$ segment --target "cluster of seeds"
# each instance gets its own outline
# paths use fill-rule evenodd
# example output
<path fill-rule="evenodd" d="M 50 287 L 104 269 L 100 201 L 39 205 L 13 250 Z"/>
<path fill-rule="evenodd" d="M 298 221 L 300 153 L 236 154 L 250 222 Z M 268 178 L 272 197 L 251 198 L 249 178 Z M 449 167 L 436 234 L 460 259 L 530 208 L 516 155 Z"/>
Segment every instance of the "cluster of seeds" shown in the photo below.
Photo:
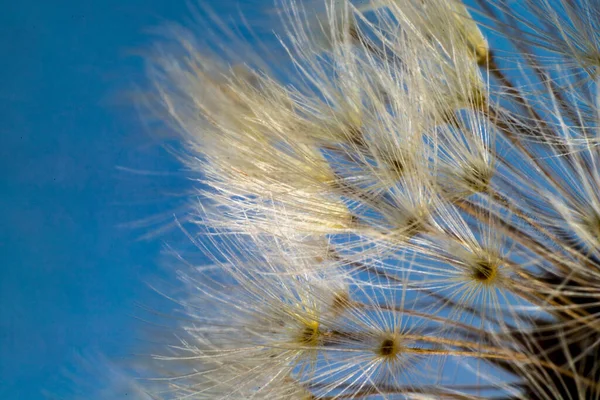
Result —
<path fill-rule="evenodd" d="M 160 119 L 180 134 L 185 148 L 181 159 L 197 176 L 203 201 L 193 207 L 196 234 L 189 234 L 215 263 L 182 273 L 186 295 L 177 299 L 187 316 L 173 345 L 156 355 L 158 377 L 147 391 L 159 399 L 600 399 L 600 149 L 597 69 L 600 65 L 600 5 L 592 0 L 528 0 L 517 4 L 511 1 L 406 0 L 330 1 L 308 4 L 285 0 L 278 5 L 283 23 L 279 42 L 289 63 L 274 55 L 221 50 L 200 46 L 179 30 L 176 38 L 182 53 L 155 59 L 150 71 L 156 91 L 149 100 Z"/>

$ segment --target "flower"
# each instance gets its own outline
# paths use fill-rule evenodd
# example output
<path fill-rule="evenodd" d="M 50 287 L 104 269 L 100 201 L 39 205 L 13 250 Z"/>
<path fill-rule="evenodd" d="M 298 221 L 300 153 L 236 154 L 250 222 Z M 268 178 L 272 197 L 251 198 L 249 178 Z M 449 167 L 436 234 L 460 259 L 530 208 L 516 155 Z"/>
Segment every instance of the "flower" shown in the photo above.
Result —
<path fill-rule="evenodd" d="M 349 398 L 497 398 L 557 399 L 598 397 L 600 333 L 597 302 L 600 291 L 600 209 L 598 193 L 597 88 L 594 63 L 595 7 L 589 0 L 524 2 L 541 26 L 522 26 L 524 17 L 501 1 L 471 9 L 455 0 L 375 0 L 361 3 L 325 2 L 319 10 L 306 11 L 295 1 L 282 3 L 286 36 L 280 39 L 291 64 L 266 67 L 255 53 L 249 60 L 220 59 L 178 37 L 184 56 L 160 58 L 152 69 L 156 96 L 151 101 L 169 126 L 180 132 L 184 147 L 181 158 L 204 185 L 188 235 L 215 263 L 182 275 L 186 296 L 177 298 L 186 317 L 178 342 L 156 357 L 168 368 L 166 398 L 344 399 Z M 488 37 L 497 34 L 512 44 L 521 67 L 514 72 Z M 539 53 L 550 50 L 566 60 L 559 66 L 549 64 Z M 551 8 L 559 3 L 564 16 Z"/>

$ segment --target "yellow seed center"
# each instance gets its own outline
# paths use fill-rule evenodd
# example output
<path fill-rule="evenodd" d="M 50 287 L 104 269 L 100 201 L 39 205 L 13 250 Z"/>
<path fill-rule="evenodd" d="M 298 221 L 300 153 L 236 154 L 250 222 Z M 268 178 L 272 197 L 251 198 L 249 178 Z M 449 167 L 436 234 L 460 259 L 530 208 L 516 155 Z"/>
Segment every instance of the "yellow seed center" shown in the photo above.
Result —
<path fill-rule="evenodd" d="M 316 345 L 318 344 L 321 333 L 319 329 L 319 323 L 315 321 L 308 321 L 302 329 L 299 335 L 298 340 L 301 344 L 308 345 Z"/>

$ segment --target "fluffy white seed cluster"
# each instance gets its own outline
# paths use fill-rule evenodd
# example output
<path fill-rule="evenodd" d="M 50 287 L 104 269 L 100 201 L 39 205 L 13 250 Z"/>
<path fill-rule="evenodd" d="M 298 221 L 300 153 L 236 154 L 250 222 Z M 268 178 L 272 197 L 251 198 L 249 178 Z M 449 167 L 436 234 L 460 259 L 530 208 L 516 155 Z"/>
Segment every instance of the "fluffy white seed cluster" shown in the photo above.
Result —
<path fill-rule="evenodd" d="M 600 62 L 600 6 L 593 0 L 529 0 L 520 5 L 501 0 L 464 3 L 456 0 L 417 0 L 325 1 L 320 8 L 287 0 L 279 4 L 286 35 L 280 42 L 290 62 L 267 66 L 256 53 L 250 58 L 219 57 L 179 34 L 180 52 L 177 57 L 163 55 L 150 68 L 156 96 L 151 98 L 159 117 L 181 136 L 185 149 L 183 160 L 199 179 L 203 202 L 193 208 L 197 223 L 187 228 L 196 244 L 214 260 L 213 266 L 193 268 L 181 275 L 186 294 L 176 297 L 186 316 L 171 347 L 156 350 L 157 376 L 148 392 L 160 399 L 600 399 L 600 189 L 597 72 Z"/>

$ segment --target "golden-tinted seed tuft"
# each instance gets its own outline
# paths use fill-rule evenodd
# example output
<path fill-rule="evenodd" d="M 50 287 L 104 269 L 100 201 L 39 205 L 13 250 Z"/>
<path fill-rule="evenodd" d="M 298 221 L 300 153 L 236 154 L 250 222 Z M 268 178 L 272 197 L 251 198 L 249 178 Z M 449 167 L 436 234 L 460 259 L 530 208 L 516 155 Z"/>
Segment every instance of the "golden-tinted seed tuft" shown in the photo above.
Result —
<path fill-rule="evenodd" d="M 478 260 L 474 265 L 471 275 L 472 279 L 478 282 L 485 284 L 489 284 L 493 282 L 497 276 L 498 272 L 498 265 L 492 261 L 484 260 Z"/>
<path fill-rule="evenodd" d="M 334 314 L 338 315 L 342 313 L 352 305 L 350 297 L 347 292 L 339 292 L 334 294 L 333 302 L 331 307 Z"/>
<path fill-rule="evenodd" d="M 317 345 L 319 342 L 321 336 L 321 332 L 319 328 L 319 323 L 315 321 L 311 321 L 307 323 L 302 328 L 298 338 L 298 342 L 304 345 Z"/>
<path fill-rule="evenodd" d="M 389 165 L 393 172 L 399 176 L 400 177 L 404 174 L 406 167 L 405 163 L 401 160 L 396 158 L 389 161 Z"/>
<path fill-rule="evenodd" d="M 586 229 L 591 236 L 595 239 L 600 241 L 600 215 L 597 211 L 592 211 L 585 220 L 584 224 Z"/>
<path fill-rule="evenodd" d="M 395 351 L 395 344 L 393 339 L 385 339 L 382 343 L 380 347 L 380 354 L 383 356 L 388 356 L 392 355 Z"/>
<path fill-rule="evenodd" d="M 401 227 L 400 231 L 400 235 L 407 239 L 411 238 L 416 235 L 425 230 L 425 223 L 423 219 L 415 216 L 409 218 L 404 222 L 404 226 Z"/>
<path fill-rule="evenodd" d="M 465 183 L 469 189 L 475 192 L 482 192 L 486 190 L 492 178 L 492 173 L 491 169 L 474 166 L 470 166 L 467 170 L 463 177 Z"/>
<path fill-rule="evenodd" d="M 390 335 L 383 338 L 380 343 L 375 353 L 380 357 L 390 360 L 394 360 L 398 354 L 400 352 L 401 348 L 398 342 L 398 338 L 394 335 Z"/>

